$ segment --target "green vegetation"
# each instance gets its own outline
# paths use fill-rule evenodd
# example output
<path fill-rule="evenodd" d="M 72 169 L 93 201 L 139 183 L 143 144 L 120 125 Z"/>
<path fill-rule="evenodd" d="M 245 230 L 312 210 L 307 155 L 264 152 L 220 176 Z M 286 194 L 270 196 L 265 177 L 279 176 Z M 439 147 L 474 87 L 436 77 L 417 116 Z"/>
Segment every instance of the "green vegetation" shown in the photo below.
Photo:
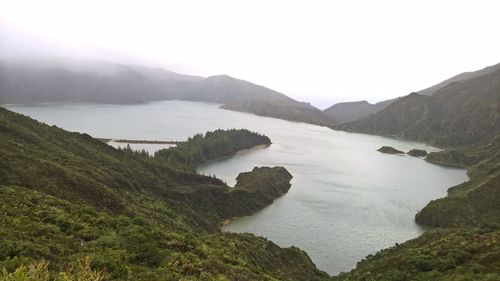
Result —
<path fill-rule="evenodd" d="M 265 239 L 249 234 L 220 233 L 218 226 L 224 220 L 256 210 L 289 188 L 290 175 L 282 168 L 261 168 L 243 175 L 235 189 L 231 189 L 217 179 L 171 168 L 157 160 L 115 149 L 85 134 L 71 133 L 55 127 L 41 124 L 31 119 L 0 108 L 0 203 L 0 268 L 5 279 L 25 274 L 46 274 L 43 261 L 48 262 L 48 274 L 52 281 L 74 263 L 89 256 L 91 272 L 104 272 L 107 280 L 328 280 L 328 276 L 317 269 L 305 253 L 294 247 L 284 249 Z M 249 190 L 253 178 L 258 185 L 254 190 Z M 234 206 L 240 206 L 238 212 L 230 213 Z M 80 274 L 75 270 L 71 278 Z M 273 183 L 270 178 L 280 180 Z M 208 202 L 205 206 L 199 202 Z"/>
<path fill-rule="evenodd" d="M 202 163 L 222 157 L 234 155 L 238 151 L 251 148 L 260 145 L 270 145 L 271 141 L 268 137 L 245 129 L 236 130 L 236 129 L 230 130 L 217 130 L 203 134 L 198 134 L 190 138 L 185 142 L 178 143 L 176 147 L 161 150 L 155 153 L 154 158 L 160 162 L 165 164 L 170 167 L 185 170 L 193 170 Z"/>
<path fill-rule="evenodd" d="M 383 146 L 376 151 L 378 151 L 382 153 L 391 154 L 404 154 L 404 152 L 396 149 L 392 147 L 388 146 Z"/>
<path fill-rule="evenodd" d="M 58 273 L 52 279 L 49 269 L 49 263 L 43 260 L 19 266 L 14 272 L 9 273 L 5 268 L 0 276 L 0 280 L 9 281 L 47 281 L 51 280 L 58 281 L 101 281 L 106 279 L 106 274 L 102 271 L 96 271 L 91 269 L 90 264 L 90 259 L 87 256 L 77 263 L 77 271 L 70 267 L 63 272 Z"/>

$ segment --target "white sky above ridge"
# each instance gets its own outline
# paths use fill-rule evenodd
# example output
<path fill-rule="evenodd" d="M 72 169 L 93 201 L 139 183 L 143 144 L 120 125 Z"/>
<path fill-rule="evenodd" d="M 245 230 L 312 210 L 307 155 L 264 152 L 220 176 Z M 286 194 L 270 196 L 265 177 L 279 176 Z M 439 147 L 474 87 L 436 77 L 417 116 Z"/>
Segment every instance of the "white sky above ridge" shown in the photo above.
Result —
<path fill-rule="evenodd" d="M 500 1 L 384 1 L 190 1 L 67 1 L 46 0 L 42 1 L 0 0 L 0 53 L 1 57 L 24 56 L 62 56 L 104 60 L 160 67 L 177 72 L 204 76 L 226 74 L 269 87 L 302 101 L 310 101 L 313 105 L 323 108 L 340 101 L 366 100 L 374 102 L 399 96 L 428 87 L 461 72 L 475 70 L 500 62 Z"/>

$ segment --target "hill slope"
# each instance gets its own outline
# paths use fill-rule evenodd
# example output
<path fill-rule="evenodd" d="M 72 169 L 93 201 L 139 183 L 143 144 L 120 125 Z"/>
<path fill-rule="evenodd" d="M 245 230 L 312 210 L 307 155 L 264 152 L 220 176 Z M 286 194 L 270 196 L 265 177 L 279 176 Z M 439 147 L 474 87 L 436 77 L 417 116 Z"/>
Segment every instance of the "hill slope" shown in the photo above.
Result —
<path fill-rule="evenodd" d="M 282 168 L 257 169 L 244 175 L 240 187 L 232 190 L 217 179 L 171 169 L 157 160 L 115 149 L 85 134 L 71 133 L 58 128 L 41 124 L 29 118 L 0 108 L 0 209 L 4 216 L 0 216 L 0 266 L 10 271 L 29 261 L 43 258 L 49 260 L 52 271 L 61 271 L 83 256 L 90 256 L 92 268 L 106 271 L 110 280 L 178 280 L 182 278 L 208 280 L 216 279 L 243 280 L 326 280 L 328 276 L 316 268 L 304 252 L 296 248 L 283 249 L 264 239 L 247 234 L 225 234 L 218 231 L 220 220 L 250 213 L 266 205 L 289 188 L 290 175 Z M 273 183 L 264 186 L 262 182 Z"/>

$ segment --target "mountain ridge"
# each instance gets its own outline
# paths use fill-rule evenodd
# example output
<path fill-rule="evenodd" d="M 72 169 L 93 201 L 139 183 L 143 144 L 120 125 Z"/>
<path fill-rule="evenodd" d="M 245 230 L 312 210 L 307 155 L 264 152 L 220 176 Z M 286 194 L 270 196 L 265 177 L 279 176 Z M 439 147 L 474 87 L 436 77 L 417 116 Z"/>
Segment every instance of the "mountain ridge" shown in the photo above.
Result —
<path fill-rule="evenodd" d="M 352 122 L 339 125 L 335 128 L 348 131 L 398 137 L 413 140 L 426 142 L 434 145 L 448 147 L 465 146 L 479 143 L 484 140 L 493 137 L 500 132 L 500 69 L 466 80 L 458 81 L 440 89 L 433 96 L 427 96 L 415 93 L 399 98 L 384 109 L 366 117 Z"/>
<path fill-rule="evenodd" d="M 325 114 L 330 116 L 339 123 L 346 123 L 355 121 L 381 111 L 393 102 L 399 99 L 400 97 L 383 101 L 373 104 L 371 104 L 365 101 L 343 102 L 335 104 L 324 110 Z M 499 70 L 500 68 L 500 62 L 498 64 L 486 67 L 482 69 L 473 71 L 464 72 L 454 76 L 432 86 L 416 92 L 422 95 L 430 96 L 434 94 L 439 90 L 456 82 L 470 79 Z"/>
<path fill-rule="evenodd" d="M 218 75 L 203 77 L 180 74 L 160 68 L 154 68 L 135 65 L 127 65 L 101 61 L 87 61 L 70 60 L 66 61 L 21 62 L 13 61 L 0 61 L 0 104 L 19 103 L 62 102 L 82 102 L 128 104 L 165 100 L 180 100 L 204 102 L 211 102 L 223 104 L 235 104 L 245 102 L 257 102 L 271 106 L 278 106 L 281 110 L 279 115 L 269 110 L 258 114 L 288 120 L 286 116 L 295 116 L 294 120 L 308 123 L 310 119 L 296 120 L 298 116 L 307 115 L 310 111 L 315 110 L 320 119 L 325 120 L 331 125 L 330 118 L 308 103 L 297 101 L 281 93 L 260 85 L 226 75 Z M 254 113 L 252 108 L 245 108 L 245 112 Z M 297 110 L 302 114 L 296 114 Z"/>

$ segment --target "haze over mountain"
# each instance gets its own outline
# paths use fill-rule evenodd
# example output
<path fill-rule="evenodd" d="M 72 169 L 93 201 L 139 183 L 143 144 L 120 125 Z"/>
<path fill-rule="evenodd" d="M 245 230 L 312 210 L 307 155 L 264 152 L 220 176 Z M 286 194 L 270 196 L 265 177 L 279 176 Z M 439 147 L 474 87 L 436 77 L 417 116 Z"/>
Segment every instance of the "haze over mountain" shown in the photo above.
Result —
<path fill-rule="evenodd" d="M 151 68 L 133 65 L 126 65 L 100 61 L 76 60 L 54 61 L 15 61 L 10 60 L 0 62 L 0 103 L 74 102 L 111 103 L 137 103 L 173 99 L 193 101 L 214 102 L 228 105 L 223 108 L 242 111 L 289 120 L 325 125 L 331 125 L 333 121 L 319 110 L 307 103 L 297 101 L 283 94 L 259 85 L 225 75 L 212 76 L 205 78 L 180 74 L 159 68 Z M 249 102 L 261 104 L 260 108 L 240 106 Z M 274 110 L 262 110 L 263 106 Z"/>

